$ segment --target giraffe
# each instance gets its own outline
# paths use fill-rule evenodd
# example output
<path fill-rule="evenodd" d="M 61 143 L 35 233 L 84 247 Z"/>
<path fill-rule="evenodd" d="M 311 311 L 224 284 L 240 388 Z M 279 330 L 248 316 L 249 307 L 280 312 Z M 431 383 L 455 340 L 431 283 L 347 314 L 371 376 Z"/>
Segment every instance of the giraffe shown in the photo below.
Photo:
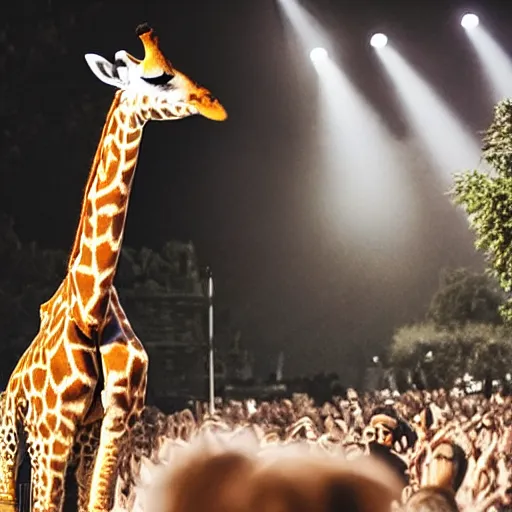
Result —
<path fill-rule="evenodd" d="M 120 447 L 124 438 L 136 421 L 144 405 L 147 375 L 148 357 L 125 315 L 113 283 L 121 247 L 129 199 L 144 125 L 151 120 L 175 120 L 198 114 L 210 120 L 223 121 L 227 116 L 225 109 L 207 89 L 197 84 L 175 68 L 160 50 L 157 34 L 145 23 L 135 30 L 144 47 L 144 59 L 139 60 L 125 51 L 117 51 L 114 63 L 94 53 L 84 57 L 96 77 L 117 89 L 107 117 L 85 189 L 80 218 L 70 256 L 66 275 L 53 296 L 40 307 L 40 330 L 11 374 L 1 405 L 0 432 L 0 510 L 16 510 L 16 482 L 20 442 L 25 441 L 31 459 L 33 512 L 61 512 L 66 471 L 74 452 L 78 454 L 77 476 L 82 494 L 89 489 L 87 511 L 96 512 L 111 510 Z M 94 460 L 73 448 L 88 431 L 99 433 Z"/>

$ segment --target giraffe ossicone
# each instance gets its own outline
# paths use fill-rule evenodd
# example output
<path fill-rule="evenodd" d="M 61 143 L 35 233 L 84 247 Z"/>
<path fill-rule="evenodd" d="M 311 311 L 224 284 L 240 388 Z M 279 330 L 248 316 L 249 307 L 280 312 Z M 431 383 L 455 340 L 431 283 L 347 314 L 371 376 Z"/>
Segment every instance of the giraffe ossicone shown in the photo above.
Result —
<path fill-rule="evenodd" d="M 99 79 L 108 84 L 123 90 L 131 91 L 135 94 L 146 94 L 155 100 L 154 105 L 165 111 L 165 106 L 173 106 L 179 108 L 183 115 L 176 118 L 188 115 L 199 114 L 211 120 L 223 121 L 228 117 L 224 108 L 216 98 L 205 88 L 199 85 L 175 68 L 162 52 L 159 47 L 158 38 L 152 29 L 146 25 L 136 31 L 144 46 L 145 55 L 143 60 L 139 60 L 124 50 L 118 51 L 115 55 L 114 64 L 97 54 L 86 54 L 85 58 L 91 69 Z M 164 116 L 155 118 L 158 120 L 171 118 L 165 112 L 159 111 Z"/>
<path fill-rule="evenodd" d="M 33 512 L 62 512 L 65 476 L 69 465 L 75 459 L 75 471 L 79 492 L 79 512 L 103 512 L 111 510 L 121 444 L 144 408 L 147 378 L 148 356 L 124 312 L 113 283 L 121 250 L 128 205 L 144 126 L 149 120 L 174 120 L 197 114 L 218 122 L 228 117 L 222 105 L 209 91 L 175 69 L 162 53 L 153 30 L 146 26 L 137 31 L 145 50 L 145 59 L 139 60 L 124 51 L 117 52 L 114 64 L 97 55 L 87 54 L 86 60 L 95 75 L 104 82 L 118 88 L 107 116 L 85 189 L 80 217 L 65 277 L 53 296 L 40 309 L 40 329 L 11 375 L 5 392 L 0 398 L 0 510 L 16 510 L 16 480 L 20 455 L 20 442 L 24 441 L 31 459 Z"/>

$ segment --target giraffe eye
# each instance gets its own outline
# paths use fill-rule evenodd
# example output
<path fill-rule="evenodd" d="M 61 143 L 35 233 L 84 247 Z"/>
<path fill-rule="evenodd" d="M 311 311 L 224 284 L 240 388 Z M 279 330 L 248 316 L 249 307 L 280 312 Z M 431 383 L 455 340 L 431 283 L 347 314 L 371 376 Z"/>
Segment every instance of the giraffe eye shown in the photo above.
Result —
<path fill-rule="evenodd" d="M 163 74 L 157 77 L 151 78 L 147 78 L 141 77 L 144 81 L 152 85 L 164 85 L 168 84 L 173 77 L 174 76 L 166 73 L 163 73 Z"/>

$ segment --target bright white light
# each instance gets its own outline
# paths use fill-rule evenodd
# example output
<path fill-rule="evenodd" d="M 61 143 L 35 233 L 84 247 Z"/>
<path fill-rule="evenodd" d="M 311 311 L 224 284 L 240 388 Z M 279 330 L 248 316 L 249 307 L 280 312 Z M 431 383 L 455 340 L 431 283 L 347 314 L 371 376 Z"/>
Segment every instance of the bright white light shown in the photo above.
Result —
<path fill-rule="evenodd" d="M 382 48 L 386 46 L 388 42 L 388 37 L 384 34 L 380 33 L 376 33 L 371 37 L 370 42 L 371 46 L 375 48 Z"/>
<path fill-rule="evenodd" d="M 305 3 L 300 0 L 276 0 L 283 16 L 284 27 L 288 34 L 288 42 L 290 45 L 291 55 L 295 56 L 299 59 L 303 59 L 305 55 L 309 55 L 312 48 L 319 47 L 329 48 L 330 44 L 330 39 L 325 32 L 325 28 L 318 22 L 302 4 Z M 302 65 L 304 61 L 298 60 L 297 64 Z"/>
<path fill-rule="evenodd" d="M 511 57 L 498 41 L 489 32 L 483 24 L 476 29 L 470 30 L 466 29 L 466 34 L 476 53 L 484 72 L 492 97 L 493 103 L 510 97 L 512 93 L 512 61 Z"/>
<path fill-rule="evenodd" d="M 318 63 L 316 62 L 324 61 L 328 59 L 328 53 L 326 49 L 321 47 L 317 47 L 310 51 L 310 58 L 313 63 Z"/>
<path fill-rule="evenodd" d="M 411 127 L 416 140 L 421 144 L 421 152 L 426 155 L 430 165 L 439 172 L 439 185 L 443 187 L 452 186 L 453 179 L 452 174 L 455 170 L 479 165 L 481 158 L 480 144 L 476 141 L 474 133 L 469 131 L 449 105 L 441 98 L 430 84 L 390 45 L 383 51 L 376 52 L 395 88 L 401 103 L 406 120 Z"/>
<path fill-rule="evenodd" d="M 397 246 L 406 252 L 413 229 L 416 205 L 411 199 L 412 187 L 409 158 L 402 158 L 403 148 L 390 131 L 387 124 L 359 89 L 353 84 L 345 71 L 330 58 L 315 67 L 318 74 L 319 100 L 318 108 L 319 166 L 324 176 L 322 185 L 318 189 L 319 211 L 332 239 L 339 239 L 342 248 L 350 239 L 350 244 L 364 260 L 368 269 L 381 269 L 386 265 L 390 272 L 403 272 L 403 263 L 397 264 Z M 370 354 L 370 365 L 373 358 Z"/>
<path fill-rule="evenodd" d="M 477 15 L 471 13 L 467 13 L 462 17 L 461 22 L 462 27 L 466 29 L 466 30 L 470 30 L 476 28 L 479 24 L 479 19 Z"/>

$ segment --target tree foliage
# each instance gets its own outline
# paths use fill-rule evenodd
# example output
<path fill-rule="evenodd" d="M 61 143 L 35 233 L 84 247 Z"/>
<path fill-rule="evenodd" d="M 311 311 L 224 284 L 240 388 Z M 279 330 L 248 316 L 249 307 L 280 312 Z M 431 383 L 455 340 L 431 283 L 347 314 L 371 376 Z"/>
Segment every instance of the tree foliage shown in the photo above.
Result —
<path fill-rule="evenodd" d="M 174 241 L 167 241 L 159 252 L 145 247 L 138 250 L 127 246 L 122 249 L 119 268 L 116 279 L 116 285 L 123 289 L 137 289 L 151 293 L 175 292 L 179 291 L 187 293 L 203 293 L 197 286 L 200 280 L 197 263 L 195 256 L 195 249 L 192 243 L 185 243 Z"/>
<path fill-rule="evenodd" d="M 476 235 L 475 246 L 485 253 L 491 271 L 497 278 L 502 288 L 507 294 L 507 301 L 500 309 L 505 319 L 512 320 L 512 154 L 512 100 L 504 100 L 495 107 L 493 122 L 484 136 L 483 157 L 495 172 L 489 173 L 475 170 L 457 174 L 452 192 L 454 202 L 463 207 L 467 214 L 470 226 Z"/>
<path fill-rule="evenodd" d="M 446 270 L 441 273 L 440 284 L 430 303 L 426 318 L 438 326 L 449 328 L 456 328 L 470 323 L 493 324 L 499 324 L 503 322 L 498 310 L 504 301 L 504 295 L 495 279 L 487 273 L 477 273 L 465 268 L 461 268 L 453 270 Z"/>
<path fill-rule="evenodd" d="M 512 361 L 512 332 L 505 326 L 500 326 L 485 324 L 467 324 L 457 329 L 441 329 L 432 323 L 426 323 L 402 327 L 395 333 L 390 352 L 390 360 L 393 366 L 412 371 L 421 368 L 428 372 L 432 380 L 445 387 L 452 387 L 457 379 L 468 373 L 478 379 L 502 379 L 510 369 L 510 361 Z"/>
<path fill-rule="evenodd" d="M 451 387 L 455 381 L 467 373 L 479 380 L 502 379 L 509 370 L 512 359 L 512 330 L 503 324 L 499 311 L 505 297 L 494 278 L 487 273 L 477 273 L 465 268 L 454 269 L 441 272 L 440 284 L 432 299 L 427 312 L 426 322 L 403 327 L 396 331 L 390 350 L 390 362 L 392 366 L 412 372 L 422 371 L 428 381 L 438 386 Z"/>

